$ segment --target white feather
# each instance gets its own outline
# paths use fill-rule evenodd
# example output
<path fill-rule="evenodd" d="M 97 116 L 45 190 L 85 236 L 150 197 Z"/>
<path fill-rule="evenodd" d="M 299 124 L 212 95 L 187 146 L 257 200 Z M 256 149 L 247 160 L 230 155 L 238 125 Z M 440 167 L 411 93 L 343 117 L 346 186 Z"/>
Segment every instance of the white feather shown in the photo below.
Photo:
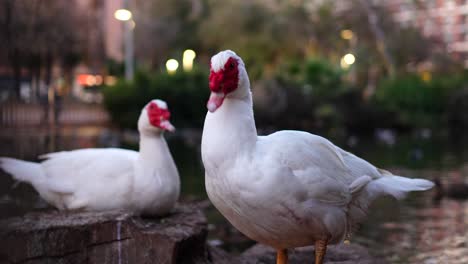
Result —
<path fill-rule="evenodd" d="M 398 199 L 402 199 L 408 192 L 413 191 L 424 191 L 432 188 L 434 184 L 430 181 L 423 179 L 412 179 L 399 176 L 392 175 L 388 175 L 377 179 L 373 181 L 369 184 L 368 191 L 372 194 L 376 196 L 380 194 L 385 194 L 390 195 Z"/>
<path fill-rule="evenodd" d="M 238 57 L 235 52 L 231 51 L 232 50 L 228 50 L 219 53 L 211 58 L 211 69 L 216 72 L 219 72 L 220 70 L 224 70 L 224 67 L 227 61 L 230 57 Z"/>
<path fill-rule="evenodd" d="M 24 161 L 6 157 L 2 157 L 0 160 L 0 167 L 5 171 L 13 176 L 16 180 L 29 183 L 34 185 L 44 180 L 45 176 L 39 163 L 37 163 Z"/>

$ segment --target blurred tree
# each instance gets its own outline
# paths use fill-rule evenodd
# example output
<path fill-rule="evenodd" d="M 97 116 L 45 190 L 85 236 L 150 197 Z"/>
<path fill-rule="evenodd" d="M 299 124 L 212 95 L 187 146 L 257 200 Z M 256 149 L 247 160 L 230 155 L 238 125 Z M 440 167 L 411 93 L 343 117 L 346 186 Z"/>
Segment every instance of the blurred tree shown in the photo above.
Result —
<path fill-rule="evenodd" d="M 361 5 L 363 6 L 368 18 L 368 23 L 373 34 L 376 42 L 377 51 L 382 55 L 383 61 L 389 75 L 392 76 L 395 74 L 395 66 L 392 54 L 389 53 L 385 36 L 383 29 L 380 23 L 378 18 L 378 14 L 375 9 L 375 8 L 369 0 L 360 0 Z"/>
<path fill-rule="evenodd" d="M 312 33 L 308 47 L 308 55 L 315 57 L 321 56 L 337 62 L 344 51 L 348 48 L 348 43 L 340 38 L 340 32 L 343 28 L 340 21 L 337 18 L 336 8 L 333 1 L 324 1 L 323 3 L 315 6 L 309 10 L 311 19 L 311 23 L 310 26 L 313 33 Z"/>
<path fill-rule="evenodd" d="M 426 37 L 417 29 L 411 26 L 403 26 L 394 21 L 392 16 L 388 15 L 389 11 L 382 5 L 371 4 L 368 0 L 361 0 L 357 1 L 350 1 L 347 7 L 334 14 L 334 18 L 338 21 L 342 29 L 348 29 L 353 31 L 353 42 L 349 41 L 348 50 L 356 55 L 356 63 L 352 66 L 356 75 L 356 86 L 364 88 L 363 91 L 367 97 L 371 96 L 374 92 L 377 86 L 376 84 L 383 78 L 390 75 L 400 75 L 409 72 L 421 71 L 421 65 L 427 64 L 431 64 L 431 69 L 444 68 L 453 63 L 453 62 L 448 63 L 448 56 L 441 55 L 441 43 L 431 38 Z M 446 59 L 434 60 L 434 56 Z"/>
<path fill-rule="evenodd" d="M 232 0 L 226 1 L 215 1 L 207 0 L 208 11 L 205 18 L 201 24 L 198 33 L 198 37 L 205 50 L 212 51 L 227 49 L 231 49 L 241 54 L 249 69 L 249 73 L 252 79 L 257 79 L 264 74 L 268 76 L 274 72 L 275 66 L 283 61 L 303 57 L 309 39 L 311 35 L 311 29 L 309 21 L 309 16 L 303 4 L 292 4 L 287 1 L 274 1 L 269 6 L 263 1 L 258 0 L 250 1 L 236 1 Z"/>
<path fill-rule="evenodd" d="M 173 57 L 179 59 L 182 50 L 189 48 L 199 51 L 199 43 L 195 33 L 204 8 L 202 0 L 135 0 L 134 5 L 135 13 L 134 17 L 136 24 L 135 30 L 136 56 L 139 62 L 144 65 L 154 68 L 162 67 L 168 58 Z"/>
<path fill-rule="evenodd" d="M 81 52 L 79 44 L 79 34 L 77 33 L 78 15 L 73 1 L 62 1 L 56 0 L 52 1 L 38 0 L 5 0 L 0 3 L 0 9 L 3 13 L 0 17 L 0 24 L 2 29 L 0 34 L 4 55 L 7 59 L 7 63 L 13 71 L 13 93 L 16 98 L 19 98 L 19 93 L 21 74 L 22 69 L 27 69 L 31 78 L 36 81 L 36 86 L 39 79 L 43 79 L 47 85 L 51 82 L 52 66 L 55 62 L 62 67 L 65 71 L 70 71 L 73 66 L 77 63 Z"/>
<path fill-rule="evenodd" d="M 431 40 L 423 37 L 420 32 L 411 28 L 403 28 L 392 20 L 384 6 L 372 4 L 367 0 L 340 2 L 332 0 L 311 1 L 299 0 L 292 1 L 272 0 L 228 0 L 224 1 L 206 0 L 154 0 L 148 1 L 136 0 L 137 44 L 137 52 L 140 62 L 145 61 L 153 68 L 161 67 L 170 56 L 180 60 L 182 50 L 189 47 L 196 50 L 200 57 L 206 61 L 211 54 L 223 49 L 231 49 L 243 56 L 253 80 L 263 77 L 270 78 L 282 64 L 292 61 L 304 61 L 309 57 L 323 57 L 328 59 L 334 64 L 339 65 L 341 57 L 349 51 L 356 55 L 357 61 L 352 72 L 357 85 L 364 87 L 369 83 L 376 83 L 381 76 L 392 72 L 407 71 L 407 65 L 416 64 L 429 60 L 434 50 L 435 43 Z M 343 29 L 352 30 L 354 38 L 345 40 L 339 35 Z"/>

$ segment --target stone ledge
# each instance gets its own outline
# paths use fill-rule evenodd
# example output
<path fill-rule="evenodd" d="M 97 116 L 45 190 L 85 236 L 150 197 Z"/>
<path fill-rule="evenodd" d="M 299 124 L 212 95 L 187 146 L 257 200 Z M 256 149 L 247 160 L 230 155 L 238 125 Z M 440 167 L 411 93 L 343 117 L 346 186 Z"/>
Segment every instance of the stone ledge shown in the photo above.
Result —
<path fill-rule="evenodd" d="M 188 205 L 178 206 L 169 216 L 162 218 L 145 218 L 135 217 L 122 212 L 103 212 L 99 213 L 81 212 L 61 212 L 33 213 L 25 216 L 6 219 L 0 222 L 0 263 L 26 263 L 30 264 L 41 263 L 183 263 L 196 263 L 200 261 L 204 262 L 209 257 L 205 241 L 207 233 L 205 217 L 201 211 Z"/>

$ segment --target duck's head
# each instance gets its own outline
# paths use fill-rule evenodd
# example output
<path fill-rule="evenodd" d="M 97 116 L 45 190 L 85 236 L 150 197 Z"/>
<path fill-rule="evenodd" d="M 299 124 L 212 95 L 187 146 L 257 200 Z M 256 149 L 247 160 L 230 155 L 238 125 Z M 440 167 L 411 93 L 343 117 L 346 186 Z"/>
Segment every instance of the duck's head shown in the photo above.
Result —
<path fill-rule="evenodd" d="M 250 93 L 249 80 L 244 63 L 240 57 L 236 55 L 236 53 L 230 50 L 226 50 L 220 52 L 212 57 L 210 65 L 209 86 L 211 93 L 207 106 L 208 110 L 211 112 L 215 112 L 223 103 L 225 98 L 239 98 L 237 99 L 245 98 Z"/>
<path fill-rule="evenodd" d="M 143 108 L 140 116 L 138 122 L 138 129 L 141 133 L 145 132 L 154 133 L 159 133 L 164 131 L 168 131 L 173 132 L 175 129 L 173 125 L 169 121 L 170 117 L 170 113 L 167 106 L 166 102 L 156 99 L 151 101 Z"/>

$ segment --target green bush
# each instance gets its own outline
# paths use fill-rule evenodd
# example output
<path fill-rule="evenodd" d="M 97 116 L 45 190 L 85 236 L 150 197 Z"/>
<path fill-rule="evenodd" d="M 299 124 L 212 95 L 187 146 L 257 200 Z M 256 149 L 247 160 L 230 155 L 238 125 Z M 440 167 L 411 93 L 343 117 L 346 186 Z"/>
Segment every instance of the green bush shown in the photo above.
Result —
<path fill-rule="evenodd" d="M 137 120 L 143 106 L 153 99 L 161 99 L 167 102 L 171 113 L 171 121 L 177 127 L 201 127 L 206 113 L 206 102 L 209 96 L 208 81 L 208 76 L 206 72 L 201 70 L 195 70 L 189 73 L 179 72 L 173 75 L 165 73 L 159 73 L 155 74 L 143 71 L 137 72 L 133 81 L 129 82 L 123 80 L 119 80 L 116 85 L 104 87 L 104 102 L 111 115 L 113 121 L 119 126 L 125 128 L 136 128 Z"/>
<path fill-rule="evenodd" d="M 313 59 L 306 62 L 303 72 L 303 82 L 312 92 L 313 96 L 325 99 L 331 99 L 339 94 L 343 87 L 342 76 L 342 72 L 338 67 L 334 67 L 328 61 L 323 60 Z"/>
<path fill-rule="evenodd" d="M 343 74 L 342 70 L 332 65 L 329 61 L 318 58 L 311 58 L 304 62 L 296 61 L 291 61 L 281 66 L 277 74 L 277 78 L 283 82 L 294 84 L 297 86 L 301 86 L 305 95 L 313 97 L 316 99 L 331 99 L 344 90 L 345 84 L 342 80 Z"/>
<path fill-rule="evenodd" d="M 401 76 L 391 79 L 383 80 L 378 87 L 375 97 L 376 106 L 384 110 L 393 112 L 397 114 L 400 125 L 411 127 L 432 127 L 440 124 L 445 121 L 450 96 L 456 91 L 461 89 L 466 81 L 462 76 L 455 75 L 445 76 L 435 76 L 430 80 L 424 81 L 419 75 L 409 75 L 405 76 Z"/>
<path fill-rule="evenodd" d="M 321 128 L 326 129 L 332 126 L 338 126 L 342 124 L 342 113 L 337 110 L 336 102 L 344 93 L 347 86 L 342 80 L 342 71 L 334 66 L 329 62 L 325 60 L 317 58 L 312 58 L 304 62 L 294 60 L 284 63 L 279 67 L 275 77 L 271 79 L 254 82 L 254 94 L 262 94 L 257 98 L 259 102 L 255 102 L 255 113 L 256 121 L 259 126 L 270 127 L 275 127 L 279 129 L 296 129 L 311 130 L 317 128 Z"/>

